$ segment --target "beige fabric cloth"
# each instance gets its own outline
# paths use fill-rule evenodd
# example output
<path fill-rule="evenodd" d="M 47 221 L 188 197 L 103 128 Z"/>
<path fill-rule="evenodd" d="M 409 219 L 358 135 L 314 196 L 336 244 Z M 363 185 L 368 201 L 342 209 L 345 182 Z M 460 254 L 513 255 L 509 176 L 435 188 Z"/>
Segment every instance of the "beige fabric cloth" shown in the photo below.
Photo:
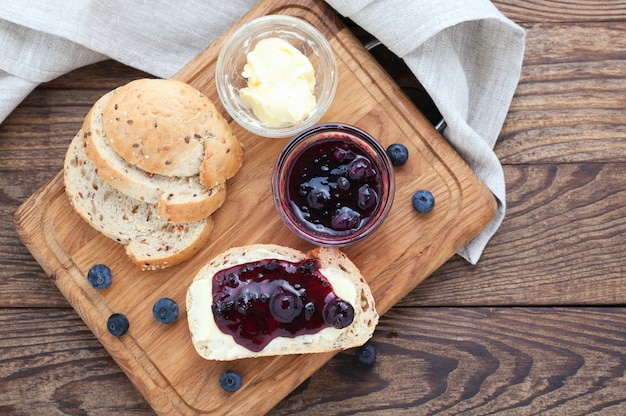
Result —
<path fill-rule="evenodd" d="M 403 59 L 432 97 L 447 123 L 444 135 L 491 190 L 500 202 L 497 217 L 475 238 L 458 253 L 473 265 L 478 261 L 486 245 L 504 219 L 506 205 L 504 177 L 501 166 L 493 150 L 519 79 L 524 50 L 524 31 L 505 17 L 487 0 L 326 0 L 330 5 L 379 39 L 392 51 Z M 110 58 L 158 77 L 169 78 L 255 5 L 257 0 L 201 1 L 140 0 L 131 2 L 119 0 L 3 0 L 0 6 L 0 123 L 40 83 L 51 80 L 76 68 Z"/>

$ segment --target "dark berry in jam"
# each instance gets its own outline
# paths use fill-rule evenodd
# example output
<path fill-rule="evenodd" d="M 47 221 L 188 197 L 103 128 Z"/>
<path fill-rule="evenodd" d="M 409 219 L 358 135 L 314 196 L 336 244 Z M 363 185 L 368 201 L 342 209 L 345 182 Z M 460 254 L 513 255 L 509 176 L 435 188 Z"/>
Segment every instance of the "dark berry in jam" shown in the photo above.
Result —
<path fill-rule="evenodd" d="M 357 228 L 359 226 L 361 219 L 361 215 L 357 211 L 345 206 L 338 209 L 333 215 L 331 221 L 331 227 L 336 231 L 346 231 Z"/>
<path fill-rule="evenodd" d="M 309 228 L 315 232 L 331 235 L 343 234 L 361 228 L 378 210 L 383 187 L 381 175 L 367 153 L 354 143 L 337 138 L 330 137 L 305 148 L 293 162 L 290 174 L 289 192 L 287 197 L 297 217 Z"/>
<path fill-rule="evenodd" d="M 129 327 L 129 322 L 127 318 L 124 314 L 118 313 L 114 313 L 108 318 L 107 323 L 107 327 L 109 332 L 113 335 L 119 337 L 123 335 L 128 331 Z"/>
<path fill-rule="evenodd" d="M 232 370 L 227 370 L 220 375 L 220 384 L 223 389 L 228 392 L 234 392 L 240 389 L 242 384 L 242 379 L 241 375 L 237 372 Z"/>
<path fill-rule="evenodd" d="M 153 306 L 153 310 L 152 310 L 154 318 L 159 322 L 166 324 L 170 324 L 174 322 L 178 319 L 179 313 L 179 308 L 177 303 L 173 300 L 169 298 L 160 298 Z"/>
<path fill-rule="evenodd" d="M 412 199 L 412 204 L 415 210 L 420 213 L 425 214 L 430 212 L 434 208 L 435 202 L 434 195 L 433 197 L 432 193 L 426 190 L 419 190 L 413 194 Z"/>
<path fill-rule="evenodd" d="M 285 323 L 290 323 L 302 313 L 303 305 L 302 300 L 297 292 L 289 290 L 289 286 L 284 285 L 281 290 L 270 297 L 269 304 L 271 316 L 278 322 Z"/>
<path fill-rule="evenodd" d="M 335 328 L 341 329 L 351 324 L 354 318 L 354 310 L 351 304 L 341 299 L 336 299 L 325 305 L 323 312 L 324 318 L 325 321 Z"/>
<path fill-rule="evenodd" d="M 233 336 L 235 342 L 252 351 L 260 351 L 275 337 L 295 337 L 300 335 L 316 333 L 327 327 L 343 328 L 351 324 L 354 318 L 354 311 L 352 305 L 335 294 L 330 283 L 319 271 L 319 263 L 312 259 L 295 262 L 273 259 L 266 259 L 230 267 L 219 272 L 213 277 L 212 310 L 216 324 L 222 332 Z"/>
<path fill-rule="evenodd" d="M 408 153 L 408 149 L 402 144 L 398 143 L 394 143 L 387 147 L 386 152 L 389 157 L 391 162 L 393 166 L 402 166 L 407 162 L 409 154 Z"/>
<path fill-rule="evenodd" d="M 109 287 L 112 282 L 112 272 L 110 268 L 104 264 L 97 264 L 90 268 L 88 272 L 87 278 L 92 287 L 99 289 L 104 289 Z"/>

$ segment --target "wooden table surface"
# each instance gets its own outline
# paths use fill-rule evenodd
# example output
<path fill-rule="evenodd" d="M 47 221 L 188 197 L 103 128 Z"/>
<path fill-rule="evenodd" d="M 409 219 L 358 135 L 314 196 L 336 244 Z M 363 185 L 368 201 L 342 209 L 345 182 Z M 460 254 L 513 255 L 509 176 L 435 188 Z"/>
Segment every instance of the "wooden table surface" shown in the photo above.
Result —
<path fill-rule="evenodd" d="M 283 401 L 269 414 L 468 414 L 498 414 L 613 415 L 626 414 L 626 122 L 626 1 L 586 0 L 538 1 L 500 0 L 493 4 L 527 30 L 527 46 L 521 80 L 495 150 L 505 168 L 508 215 L 475 267 L 455 256 L 383 316 L 372 341 L 378 352 L 377 363 L 369 369 L 356 365 L 353 350 L 340 353 Z M 75 71 L 34 90 L 0 127 L 0 414 L 153 414 L 151 408 L 105 351 L 18 238 L 13 225 L 14 210 L 61 169 L 65 151 L 91 105 L 108 90 L 145 74 L 109 60 Z M 401 85 L 410 82 L 400 68 L 387 67 Z"/>

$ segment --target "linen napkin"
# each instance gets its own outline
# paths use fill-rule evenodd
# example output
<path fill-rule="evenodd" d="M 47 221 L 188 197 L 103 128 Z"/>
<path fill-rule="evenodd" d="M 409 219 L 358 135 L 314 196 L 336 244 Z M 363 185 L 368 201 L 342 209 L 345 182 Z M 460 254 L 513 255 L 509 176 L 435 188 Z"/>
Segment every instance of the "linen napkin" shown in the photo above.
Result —
<path fill-rule="evenodd" d="M 500 164 L 493 150 L 519 80 L 524 50 L 525 31 L 503 16 L 489 0 L 326 0 L 329 5 L 378 39 L 405 62 L 432 98 L 447 123 L 443 134 L 498 199 L 498 212 L 492 222 L 476 237 L 457 253 L 473 265 L 477 263 L 485 247 L 502 222 L 506 207 L 504 175 Z M 0 6 L 0 124 L 38 84 L 51 80 L 76 68 L 110 58 L 158 77 L 169 78 L 206 47 L 258 2 L 255 0 L 237 0 L 221 1 L 183 0 L 177 3 L 166 0 L 138 1 L 104 0 L 40 0 L 29 2 L 18 0 L 3 0 Z"/>

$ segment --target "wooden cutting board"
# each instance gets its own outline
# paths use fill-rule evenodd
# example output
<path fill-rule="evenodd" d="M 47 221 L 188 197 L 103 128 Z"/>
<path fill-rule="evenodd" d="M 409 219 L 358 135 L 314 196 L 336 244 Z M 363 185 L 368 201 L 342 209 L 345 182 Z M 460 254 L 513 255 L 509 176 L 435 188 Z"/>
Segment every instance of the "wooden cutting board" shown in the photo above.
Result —
<path fill-rule="evenodd" d="M 255 136 L 230 122 L 245 147 L 244 164 L 237 176 L 229 182 L 226 202 L 214 216 L 216 224 L 209 244 L 195 257 L 182 265 L 159 272 L 139 272 L 126 256 L 123 247 L 101 236 L 74 213 L 63 191 L 62 172 L 24 203 L 14 215 L 17 232 L 24 243 L 102 344 L 158 413 L 206 414 L 211 413 L 264 414 L 331 358 L 334 353 L 244 360 L 227 363 L 205 361 L 197 355 L 191 342 L 184 311 L 186 291 L 195 274 L 205 262 L 228 247 L 256 243 L 277 243 L 306 251 L 312 247 L 296 237 L 283 225 L 276 213 L 271 199 L 270 178 L 275 158 L 288 139 L 268 139 Z M 339 85 L 335 100 L 322 122 L 335 121 L 353 124 L 369 132 L 385 146 L 395 142 L 405 143 L 410 153 L 408 164 L 396 169 L 397 192 L 390 215 L 381 228 L 367 240 L 344 250 L 359 267 L 371 286 L 380 314 L 384 313 L 448 259 L 491 220 L 496 210 L 495 198 L 463 161 L 407 98 L 332 11 L 321 1 L 289 0 L 267 0 L 259 3 L 242 21 L 273 13 L 293 15 L 308 21 L 325 34 L 334 49 L 339 65 Z M 193 85 L 219 104 L 212 73 L 223 36 L 174 76 Z M 183 311 L 178 321 L 170 326 L 155 323 L 151 311 L 153 302 L 165 296 L 175 299 Z M 114 274 L 114 284 L 103 292 L 91 288 L 86 279 L 87 270 L 95 263 L 109 264 Z M 429 215 L 420 215 L 413 210 L 410 196 L 418 189 L 429 189 L 436 197 L 436 206 Z M 106 320 L 113 311 L 126 314 L 130 321 L 130 332 L 119 339 L 107 333 Z M 243 375 L 243 387 L 235 393 L 226 393 L 219 385 L 219 375 L 230 368 Z"/>

